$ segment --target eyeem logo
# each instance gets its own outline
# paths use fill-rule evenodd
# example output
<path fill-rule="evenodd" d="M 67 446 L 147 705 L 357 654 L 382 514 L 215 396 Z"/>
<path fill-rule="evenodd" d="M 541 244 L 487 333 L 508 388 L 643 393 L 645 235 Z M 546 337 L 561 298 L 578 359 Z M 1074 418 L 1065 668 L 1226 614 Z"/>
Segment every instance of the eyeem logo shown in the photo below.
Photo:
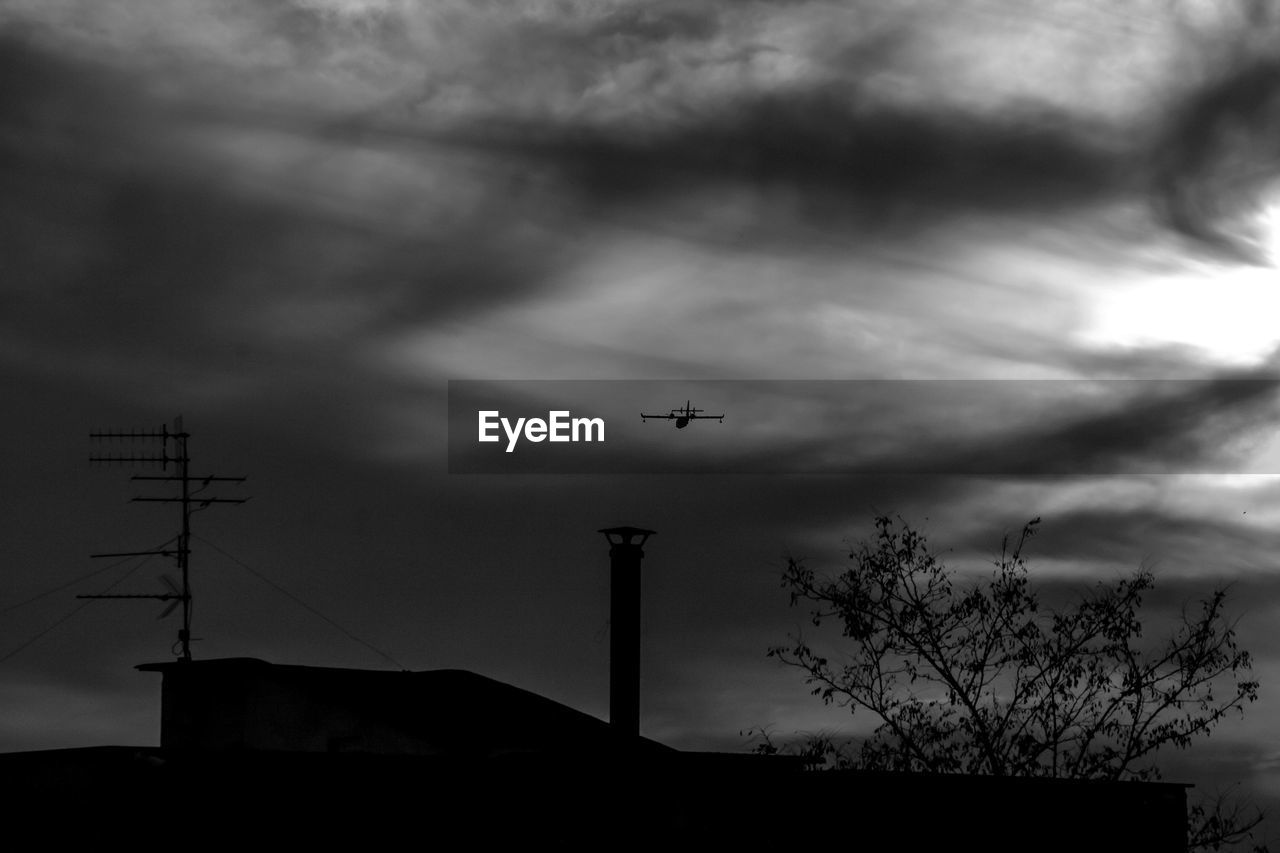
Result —
<path fill-rule="evenodd" d="M 502 437 L 496 433 L 500 427 L 505 432 L 508 442 L 505 452 L 512 453 L 522 434 L 527 441 L 537 443 L 546 440 L 553 442 L 604 442 L 604 422 L 602 418 L 571 418 L 568 410 L 549 410 L 547 419 L 535 418 L 519 418 L 513 423 L 507 418 L 501 418 L 499 410 L 480 410 L 478 414 L 478 441 L 482 443 L 498 442 Z"/>

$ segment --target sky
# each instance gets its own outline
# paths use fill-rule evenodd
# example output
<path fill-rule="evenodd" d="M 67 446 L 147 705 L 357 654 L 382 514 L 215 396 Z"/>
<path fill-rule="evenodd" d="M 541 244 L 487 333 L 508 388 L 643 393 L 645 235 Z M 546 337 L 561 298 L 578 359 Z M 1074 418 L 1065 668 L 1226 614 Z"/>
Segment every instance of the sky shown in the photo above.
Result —
<path fill-rule="evenodd" d="M 133 665 L 168 658 L 177 626 L 157 602 L 82 602 L 74 594 L 162 591 L 163 558 L 106 568 L 88 554 L 154 548 L 177 531 L 172 506 L 128 502 L 154 486 L 127 479 L 141 470 L 88 463 L 90 454 L 142 448 L 91 442 L 94 430 L 157 428 L 183 416 L 195 473 L 249 477 L 216 493 L 251 500 L 193 516 L 194 655 L 328 666 L 474 669 L 604 717 L 608 693 L 608 553 L 598 528 L 628 524 L 654 529 L 644 568 L 642 732 L 679 748 L 745 749 L 744 729 L 855 731 L 869 722 L 813 700 L 798 674 L 764 655 L 805 621 L 778 583 L 788 555 L 835 572 L 882 512 L 907 518 L 964 574 L 987 571 L 1004 535 L 1042 517 L 1029 557 L 1033 581 L 1076 592 L 1150 566 L 1165 613 L 1221 584 L 1262 687 L 1259 700 L 1192 753 L 1168 756 L 1166 778 L 1238 783 L 1262 802 L 1280 802 L 1280 697 L 1279 580 L 1280 459 L 1274 379 L 1280 378 L 1280 15 L 1264 2 L 938 0 L 554 2 L 0 0 L 0 371 L 6 392 L 0 654 L 0 750 L 158 741 L 158 681 Z M 576 404 L 620 407 L 642 448 L 601 469 L 473 474 L 451 469 L 449 386 L 458 379 L 498 382 L 530 406 L 557 380 L 589 380 Z M 682 430 L 637 418 L 689 400 L 727 416 Z"/>

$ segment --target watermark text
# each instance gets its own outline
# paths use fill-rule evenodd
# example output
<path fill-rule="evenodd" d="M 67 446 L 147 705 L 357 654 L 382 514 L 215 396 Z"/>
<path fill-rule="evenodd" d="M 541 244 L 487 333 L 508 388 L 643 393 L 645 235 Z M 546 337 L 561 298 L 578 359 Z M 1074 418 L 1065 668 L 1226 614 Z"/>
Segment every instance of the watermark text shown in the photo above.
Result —
<path fill-rule="evenodd" d="M 512 453 L 522 436 L 526 441 L 537 443 L 544 441 L 557 442 L 604 442 L 604 420 L 600 418 L 573 418 L 568 410 L 549 410 L 547 418 L 517 418 L 514 422 L 502 416 L 498 410 L 479 410 L 478 415 L 478 441 L 482 443 L 498 442 L 502 440 L 499 429 L 505 434 L 507 441 L 505 452 Z"/>

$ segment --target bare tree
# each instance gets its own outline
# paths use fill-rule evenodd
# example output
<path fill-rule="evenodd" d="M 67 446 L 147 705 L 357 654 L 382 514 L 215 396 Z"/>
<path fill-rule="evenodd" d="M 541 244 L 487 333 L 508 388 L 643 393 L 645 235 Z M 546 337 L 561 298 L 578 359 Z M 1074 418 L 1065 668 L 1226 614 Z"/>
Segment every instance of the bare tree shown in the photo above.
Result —
<path fill-rule="evenodd" d="M 1006 536 L 990 579 L 961 588 L 921 535 L 900 519 L 880 517 L 874 541 L 859 544 L 850 554 L 852 565 L 835 578 L 821 578 L 799 560 L 789 560 L 783 580 L 793 603 L 810 602 L 814 626 L 836 619 L 850 648 L 838 663 L 820 654 L 799 636 L 768 654 L 801 670 L 822 700 L 873 713 L 880 723 L 855 754 L 827 737 L 811 739 L 805 750 L 833 757 L 840 765 L 879 769 L 1101 779 L 1159 780 L 1154 757 L 1163 747 L 1185 747 L 1257 696 L 1258 682 L 1250 677 L 1250 655 L 1236 645 L 1234 626 L 1224 615 L 1225 588 L 1216 589 L 1195 608 L 1185 608 L 1171 635 L 1161 643 L 1143 643 L 1140 615 L 1143 594 L 1154 586 L 1152 573 L 1142 570 L 1110 586 L 1100 584 L 1072 605 L 1056 609 L 1043 606 L 1030 585 L 1023 549 L 1040 519 L 1027 523 L 1013 547 Z M 1206 848 L 1247 837 L 1259 819 L 1221 802 L 1192 808 L 1192 841 Z"/>

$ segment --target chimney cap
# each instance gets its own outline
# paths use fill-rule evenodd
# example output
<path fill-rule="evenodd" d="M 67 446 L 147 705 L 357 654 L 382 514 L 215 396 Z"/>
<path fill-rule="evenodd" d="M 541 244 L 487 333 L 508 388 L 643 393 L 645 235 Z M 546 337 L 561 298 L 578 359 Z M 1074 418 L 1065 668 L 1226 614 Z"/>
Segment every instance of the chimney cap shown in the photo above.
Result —
<path fill-rule="evenodd" d="M 635 547 L 641 547 L 650 535 L 654 535 L 656 531 L 634 527 L 620 526 L 621 527 L 605 528 L 597 531 L 606 536 L 611 545 L 631 545 L 633 537 L 640 536 L 640 540 Z M 616 542 L 614 536 L 618 537 Z"/>

